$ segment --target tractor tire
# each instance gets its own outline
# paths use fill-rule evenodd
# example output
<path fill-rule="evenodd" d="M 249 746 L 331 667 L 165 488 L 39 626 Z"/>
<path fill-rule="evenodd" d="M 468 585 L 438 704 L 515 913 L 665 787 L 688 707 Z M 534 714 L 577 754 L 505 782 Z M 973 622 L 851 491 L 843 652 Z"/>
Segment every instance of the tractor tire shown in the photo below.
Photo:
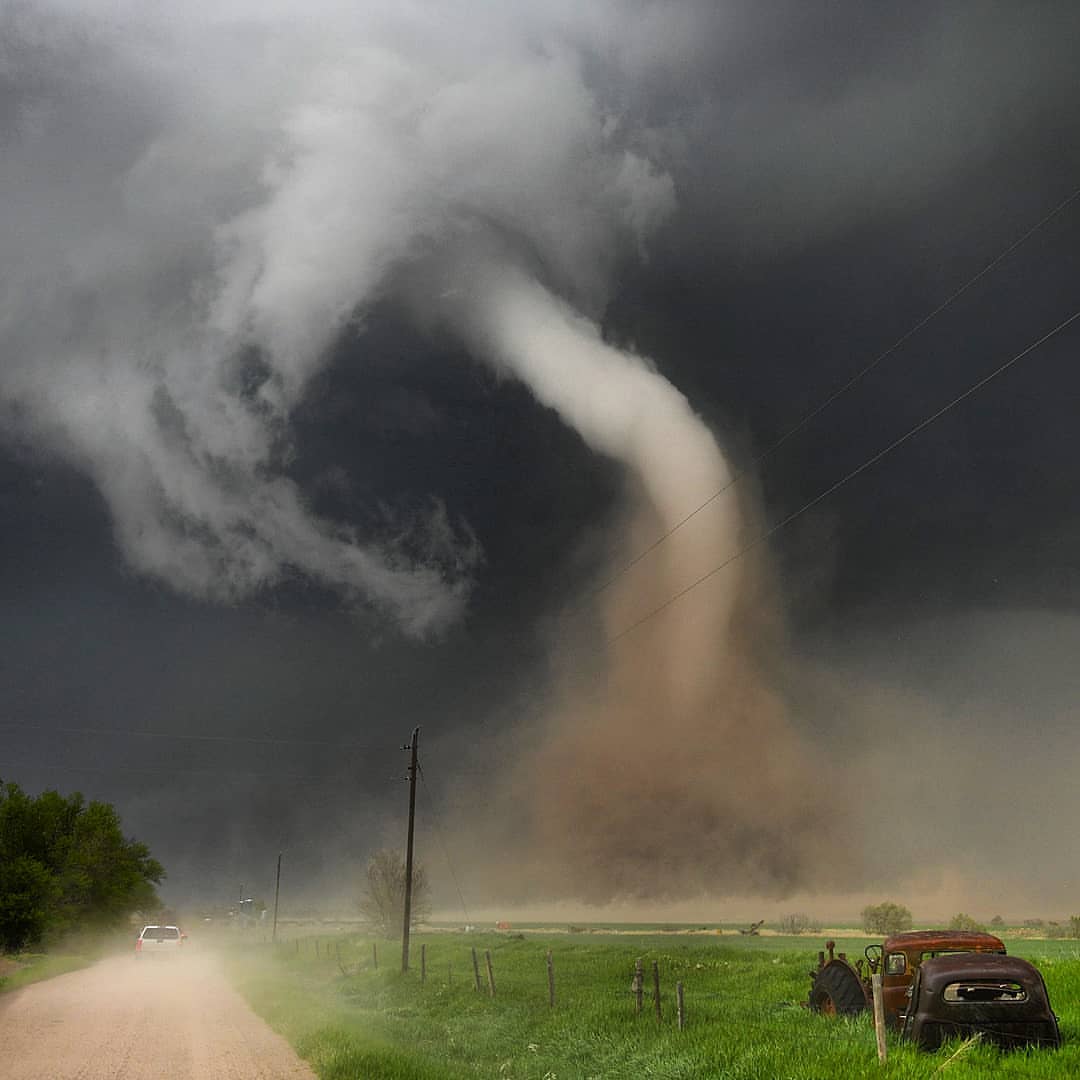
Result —
<path fill-rule="evenodd" d="M 844 963 L 837 962 L 828 964 L 818 972 L 813 981 L 808 1004 L 813 1011 L 826 1015 L 841 1016 L 855 1016 L 868 1008 L 862 983 L 855 971 Z"/>

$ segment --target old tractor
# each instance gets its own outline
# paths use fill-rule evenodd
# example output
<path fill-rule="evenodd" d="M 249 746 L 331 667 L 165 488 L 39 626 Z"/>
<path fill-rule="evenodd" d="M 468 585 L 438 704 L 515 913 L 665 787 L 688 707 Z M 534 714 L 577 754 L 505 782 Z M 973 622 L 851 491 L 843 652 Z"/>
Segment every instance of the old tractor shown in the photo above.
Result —
<path fill-rule="evenodd" d="M 808 1004 L 812 1010 L 831 1015 L 854 1015 L 873 1006 L 871 975 L 882 973 L 885 1019 L 890 1026 L 899 1027 L 901 1014 L 906 1012 L 910 989 L 917 970 L 924 960 L 942 955 L 971 952 L 1005 954 L 1006 950 L 1002 941 L 992 934 L 968 931 L 917 931 L 891 935 L 880 945 L 874 944 L 867 946 L 862 957 L 852 963 L 844 953 L 835 953 L 835 942 L 826 943 L 826 952 L 818 952 L 818 969 L 811 972 L 812 983 Z"/>
<path fill-rule="evenodd" d="M 844 953 L 837 953 L 831 940 L 818 955 L 818 967 L 810 973 L 812 984 L 807 1004 L 812 1010 L 829 1015 L 852 1016 L 873 1007 L 871 975 L 881 973 L 885 1022 L 925 1048 L 934 1049 L 945 1038 L 978 1033 L 987 1040 L 1005 1046 L 1034 1045 L 1059 1046 L 1060 1037 L 1040 973 L 1026 961 L 1007 956 L 1003 941 L 990 933 L 940 930 L 901 933 L 889 936 L 882 945 L 872 944 L 852 963 Z"/>

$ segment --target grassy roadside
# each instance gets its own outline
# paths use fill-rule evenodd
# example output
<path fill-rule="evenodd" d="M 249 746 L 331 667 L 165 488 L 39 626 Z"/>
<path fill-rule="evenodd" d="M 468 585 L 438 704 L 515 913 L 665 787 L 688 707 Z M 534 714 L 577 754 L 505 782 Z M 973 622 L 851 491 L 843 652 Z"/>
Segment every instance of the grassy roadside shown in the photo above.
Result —
<path fill-rule="evenodd" d="M 52 942 L 39 952 L 28 951 L 12 955 L 0 955 L 0 993 L 11 992 L 28 985 L 89 966 L 105 956 L 128 952 L 132 949 L 133 936 L 131 932 L 122 929 L 100 933 L 73 934 Z"/>
<path fill-rule="evenodd" d="M 941 1073 L 968 1078 L 1080 1076 L 1080 956 L 1075 942 L 1013 942 L 1011 950 L 1035 960 L 1044 971 L 1067 1045 L 1059 1052 L 1033 1051 L 1003 1055 L 992 1048 L 972 1045 L 927 1055 L 890 1038 L 888 1067 L 878 1068 L 870 1019 L 831 1022 L 800 1009 L 818 940 L 775 937 L 756 939 L 655 936 L 444 934 L 416 935 L 413 971 L 403 978 L 397 970 L 399 954 L 391 943 L 380 943 L 380 967 L 373 968 L 370 939 L 344 934 L 315 940 L 231 949 L 227 954 L 231 977 L 258 1013 L 294 1044 L 323 1080 L 449 1080 L 478 1076 L 519 1080 L 571 1080 L 638 1075 L 653 1078 L 723 1077 L 738 1080 L 778 1077 L 824 1080 L 865 1076 L 929 1078 Z M 660 964 L 663 1017 L 658 1023 L 651 1010 L 651 974 L 646 977 L 645 1014 L 635 1017 L 628 984 L 636 957 Z M 491 952 L 497 991 L 495 999 L 473 990 L 472 947 L 478 951 L 482 980 L 485 949 Z M 678 1032 L 674 1015 L 674 981 L 684 982 L 688 1024 Z M 548 1008 L 545 952 L 554 951 L 558 1006 Z M 422 986 L 419 979 L 420 946 L 425 945 L 429 977 Z M 853 938 L 840 946 L 855 954 L 865 941 Z"/>
<path fill-rule="evenodd" d="M 0 993 L 10 992 L 34 983 L 85 967 L 94 962 L 98 957 L 93 955 L 38 953 L 22 953 L 11 957 L 7 956 L 0 958 Z"/>

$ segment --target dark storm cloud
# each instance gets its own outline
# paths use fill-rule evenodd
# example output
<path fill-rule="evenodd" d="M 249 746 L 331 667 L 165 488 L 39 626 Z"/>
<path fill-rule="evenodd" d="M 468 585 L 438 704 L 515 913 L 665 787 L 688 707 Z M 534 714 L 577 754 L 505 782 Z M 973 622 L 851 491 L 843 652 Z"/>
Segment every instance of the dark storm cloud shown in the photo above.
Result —
<path fill-rule="evenodd" d="M 528 377 L 520 359 L 488 356 L 501 316 L 476 300 L 490 266 L 532 276 L 552 297 L 604 322 L 604 336 L 650 356 L 738 459 L 746 461 L 1071 190 L 1080 174 L 1073 70 L 1079 18 L 1071 3 L 599 4 L 220 4 L 187 10 L 60 2 L 6 7 L 0 37 L 0 344 L 0 409 L 18 459 L 0 491 L 5 513 L 19 519 L 4 537 L 9 653 L 3 681 L 16 716 L 45 725 L 79 713 L 91 725 L 136 722 L 203 731 L 376 731 L 388 745 L 439 701 L 441 736 L 541 709 L 513 698 L 518 673 L 544 668 L 534 616 L 578 603 L 580 582 L 628 538 L 610 539 L 632 482 L 585 444 L 614 452 L 602 437 L 570 434 L 505 376 Z M 858 612 L 880 626 L 897 608 L 986 602 L 986 584 L 1011 567 L 993 602 L 1062 599 L 1060 582 L 1077 579 L 1070 477 L 1050 481 L 1040 462 L 1068 454 L 1069 393 L 1018 415 L 1005 388 L 776 540 L 784 592 L 775 621 L 795 612 L 804 635 Z M 1076 273 L 1069 232 L 1057 231 L 935 325 L 933 333 L 826 415 L 761 477 L 765 520 L 799 504 L 977 376 L 999 349 L 1021 348 L 1064 311 Z M 334 794 L 286 813 L 257 777 L 194 812 L 179 790 L 127 804 L 194 869 L 216 848 L 224 866 L 300 826 L 356 814 L 361 804 Z M 388 643 L 376 617 L 348 624 L 329 611 L 344 599 L 383 611 L 409 632 L 458 627 L 431 649 Z M 96 745 L 86 763 L 154 765 L 151 746 Z M 566 417 L 590 409 L 567 376 L 540 394 Z M 130 568 L 199 599 L 179 599 L 126 577 L 108 530 Z M 739 644 L 783 669 L 786 651 L 767 636 Z M 712 819 L 706 766 L 692 803 L 700 821 Z M 369 845 L 375 832 L 333 827 L 343 847 Z M 252 749 L 250 768 L 272 774 L 289 762 Z M 769 697 L 767 729 L 789 735 L 783 708 Z M 799 731 L 830 723 L 797 708 L 789 721 Z M 261 607 L 221 611 L 203 599 L 249 603 L 254 591 Z M 591 861 L 591 834 L 577 830 L 579 863 Z M 603 728 L 584 727 L 579 744 L 604 743 Z M 193 768 L 206 761 L 190 746 L 174 758 Z M 95 483 L 101 499 L 81 489 L 69 465 Z M 28 742 L 21 753 L 47 761 L 50 749 Z M 682 491 L 687 511 L 710 492 Z"/>
<path fill-rule="evenodd" d="M 593 306 L 602 300 L 619 247 L 637 243 L 672 209 L 671 183 L 600 105 L 580 73 L 581 54 L 618 30 L 617 7 L 599 6 L 586 16 L 563 7 L 340 5 L 331 2 L 304 11 L 239 3 L 170 13 L 123 7 L 101 20 L 93 6 L 61 4 L 9 9 L 4 62 L 11 89 L 3 240 L 12 257 L 5 274 L 3 397 L 11 430 L 84 467 L 101 489 L 113 513 L 119 543 L 133 566 L 200 597 L 233 599 L 278 582 L 290 569 L 383 606 L 411 631 L 445 624 L 459 613 L 476 551 L 468 535 L 458 536 L 436 500 L 428 522 L 363 538 L 343 523 L 314 518 L 280 465 L 290 452 L 290 415 L 330 356 L 330 346 L 388 285 L 387 276 L 431 247 L 508 245 L 540 263 L 549 279 Z M 449 286 L 466 269 L 451 258 Z M 424 536 L 401 546 L 393 539 L 404 532 Z"/>
<path fill-rule="evenodd" d="M 676 171 L 687 225 L 710 228 L 718 246 L 770 258 L 835 230 L 907 212 L 931 201 L 934 191 L 960 176 L 974 181 L 1012 144 L 1027 154 L 1033 135 L 1043 154 L 1048 125 L 1067 131 L 1076 94 L 1071 58 L 1078 31 L 1076 14 L 1064 3 L 914 4 L 890 9 L 842 3 L 825 5 L 759 5 L 752 16 L 747 6 L 731 22 L 746 35 L 718 50 L 717 61 L 684 101 L 665 162 L 684 162 L 685 174 Z M 1051 163 L 1028 158 L 1029 167 L 1039 176 Z"/>
<path fill-rule="evenodd" d="M 290 568 L 385 606 L 413 630 L 444 623 L 459 612 L 477 550 L 433 498 L 430 519 L 358 535 L 344 522 L 316 517 L 281 467 L 292 451 L 290 419 L 348 320 L 362 316 L 398 266 L 486 231 L 522 253 L 560 290 L 594 311 L 610 293 L 614 267 L 681 206 L 659 248 L 687 268 L 748 251 L 757 259 L 904 207 L 981 162 L 1058 102 L 1071 72 L 1066 19 L 1052 6 L 916 6 L 875 19 L 860 5 L 594 5 L 584 14 L 567 5 L 324 6 L 300 16 L 288 6 L 231 4 L 168 14 L 121 6 L 106 20 L 93 5 L 59 4 L 7 8 L 4 59 L 7 110 L 2 233 L 5 252 L 3 392 L 9 431 L 79 464 L 96 480 L 113 512 L 118 540 L 132 565 L 199 596 L 233 598 L 281 580 Z"/>

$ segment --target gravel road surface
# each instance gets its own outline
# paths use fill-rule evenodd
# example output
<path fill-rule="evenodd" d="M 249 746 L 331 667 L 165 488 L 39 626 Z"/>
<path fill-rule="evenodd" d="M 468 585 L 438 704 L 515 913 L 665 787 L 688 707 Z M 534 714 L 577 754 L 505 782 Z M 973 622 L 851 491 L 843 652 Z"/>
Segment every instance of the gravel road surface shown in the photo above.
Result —
<path fill-rule="evenodd" d="M 116 958 L 0 996 L 0 1075 L 6 1080 L 81 1080 L 152 1078 L 160 1080 L 247 1080 L 254 1078 L 315 1079 L 315 1075 L 286 1042 L 257 1017 L 226 980 L 213 956 L 190 954 L 182 957 Z"/>

